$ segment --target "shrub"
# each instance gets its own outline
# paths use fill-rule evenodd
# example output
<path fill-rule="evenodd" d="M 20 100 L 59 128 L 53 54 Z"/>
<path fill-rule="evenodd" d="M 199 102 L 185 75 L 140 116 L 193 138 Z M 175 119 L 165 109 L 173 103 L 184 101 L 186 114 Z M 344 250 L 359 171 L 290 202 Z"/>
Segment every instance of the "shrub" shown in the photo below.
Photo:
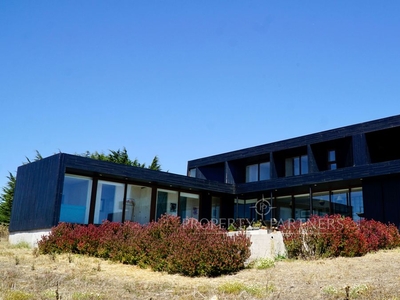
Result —
<path fill-rule="evenodd" d="M 51 232 L 47 235 L 42 236 L 41 240 L 38 241 L 38 246 L 40 253 L 46 254 L 55 253 L 60 253 L 65 252 L 76 253 L 76 247 L 77 242 L 72 236 L 73 231 L 75 226 L 71 224 L 65 223 L 61 223 L 57 226 L 52 228 Z"/>
<path fill-rule="evenodd" d="M 212 223 L 203 225 L 195 219 L 191 219 L 182 224 L 179 217 L 164 215 L 157 221 L 143 226 L 137 223 L 129 222 L 121 223 L 105 222 L 99 226 L 90 225 L 86 226 L 62 223 L 52 229 L 49 235 L 44 237 L 37 243 L 41 253 L 57 253 L 66 252 L 91 255 L 124 263 L 150 267 L 154 270 L 172 273 L 178 273 L 189 276 L 215 276 L 235 272 L 244 267 L 244 263 L 250 255 L 250 240 L 242 233 L 229 237 L 224 230 Z"/>
<path fill-rule="evenodd" d="M 336 215 L 322 217 L 316 216 L 312 216 L 307 222 L 303 223 L 299 221 L 284 223 L 280 228 L 283 234 L 286 247 L 288 252 L 288 256 L 294 258 L 312 258 L 329 257 L 346 256 L 348 257 L 364 255 L 367 251 L 367 240 L 360 230 L 358 224 L 350 218 Z"/>
<path fill-rule="evenodd" d="M 241 232 L 233 236 L 227 236 L 226 231 L 213 223 L 203 224 L 194 219 L 189 219 L 176 231 L 171 236 L 171 251 L 168 260 L 168 266 L 167 271 L 171 273 L 179 273 L 190 276 L 195 276 L 202 275 L 213 276 L 235 272 L 243 268 L 245 260 L 250 256 L 250 240 Z"/>
<path fill-rule="evenodd" d="M 360 223 L 360 229 L 367 241 L 368 247 L 368 251 L 376 251 L 380 249 L 389 249 L 400 246 L 400 237 L 399 232 L 396 226 L 392 224 L 387 225 L 377 221 L 373 220 L 362 220 Z"/>

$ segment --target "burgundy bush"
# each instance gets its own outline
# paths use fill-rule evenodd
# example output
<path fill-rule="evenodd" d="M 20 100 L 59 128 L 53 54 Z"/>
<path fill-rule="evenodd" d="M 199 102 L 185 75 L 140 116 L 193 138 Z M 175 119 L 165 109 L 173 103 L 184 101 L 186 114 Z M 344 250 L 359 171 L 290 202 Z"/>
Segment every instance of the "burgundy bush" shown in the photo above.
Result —
<path fill-rule="evenodd" d="M 168 266 L 167 271 L 170 273 L 179 273 L 190 276 L 197 276 L 202 275 L 213 276 L 235 272 L 243 268 L 245 260 L 250 256 L 250 241 L 243 232 L 233 236 L 227 236 L 226 230 L 222 229 L 213 223 L 202 224 L 194 219 L 189 219 L 176 231 L 171 236 L 171 250 L 168 259 Z"/>
<path fill-rule="evenodd" d="M 215 276 L 235 272 L 244 267 L 244 262 L 250 255 L 250 239 L 243 234 L 239 234 L 235 236 L 228 236 L 226 231 L 211 223 L 203 225 L 195 219 L 191 219 L 182 224 L 179 217 L 164 215 L 156 222 L 152 222 L 144 226 L 131 222 L 120 223 L 106 222 L 99 226 L 91 225 L 74 225 L 63 223 L 53 228 L 48 236 L 44 236 L 38 244 L 41 253 L 58 253 L 65 252 L 85 254 L 130 264 L 139 265 L 144 267 L 149 266 L 154 270 L 172 273 L 178 273 L 189 276 Z"/>
<path fill-rule="evenodd" d="M 392 224 L 387 225 L 377 221 L 373 220 L 362 220 L 360 223 L 360 229 L 367 241 L 368 247 L 368 251 L 376 251 L 380 249 L 389 249 L 400 246 L 400 237 L 399 232 L 396 226 Z"/>
<path fill-rule="evenodd" d="M 303 223 L 299 221 L 286 221 L 280 228 L 283 234 L 286 247 L 289 257 L 302 258 L 311 258 L 328 257 L 345 256 L 350 257 L 363 255 L 371 251 L 375 251 L 381 249 L 386 249 L 400 246 L 400 235 L 398 229 L 392 224 L 386 225 L 380 222 L 369 220 L 364 220 L 359 223 L 355 222 L 351 218 L 338 215 L 327 215 L 323 217 L 317 216 L 312 216 L 308 221 Z"/>

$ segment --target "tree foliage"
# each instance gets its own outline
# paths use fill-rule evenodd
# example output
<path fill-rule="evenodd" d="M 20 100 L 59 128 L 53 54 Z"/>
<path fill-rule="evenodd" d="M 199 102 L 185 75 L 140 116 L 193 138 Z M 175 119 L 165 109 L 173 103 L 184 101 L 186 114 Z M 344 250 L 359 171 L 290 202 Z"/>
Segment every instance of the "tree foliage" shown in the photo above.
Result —
<path fill-rule="evenodd" d="M 94 159 L 105 161 L 121 164 L 138 167 L 146 168 L 146 164 L 144 163 L 140 163 L 137 159 L 131 160 L 125 147 L 121 151 L 120 149 L 116 150 L 109 150 L 109 154 L 100 153 L 96 151 L 96 152 L 91 153 L 88 151 L 82 155 L 88 157 Z M 147 168 L 153 170 L 161 171 L 161 166 L 159 162 L 158 156 L 155 156 L 152 161 L 152 162 Z"/>
<path fill-rule="evenodd" d="M 9 172 L 7 185 L 6 186 L 2 188 L 2 193 L 0 196 L 0 223 L 7 223 L 7 225 L 10 221 L 11 212 L 12 204 L 14 193 L 16 178 L 11 172 Z"/>

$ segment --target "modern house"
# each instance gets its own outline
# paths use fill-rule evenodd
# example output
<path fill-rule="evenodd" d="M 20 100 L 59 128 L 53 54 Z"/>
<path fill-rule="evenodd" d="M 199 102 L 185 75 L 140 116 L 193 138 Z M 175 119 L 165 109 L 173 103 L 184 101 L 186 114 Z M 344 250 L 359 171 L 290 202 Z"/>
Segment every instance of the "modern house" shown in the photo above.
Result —
<path fill-rule="evenodd" d="M 400 225 L 400 141 L 400 115 L 289 139 L 194 160 L 188 162 L 187 176 L 100 161 L 79 156 L 61 153 L 18 167 L 17 178 L 10 227 L 10 240 L 38 237 L 60 222 L 68 222 L 82 224 L 100 224 L 104 220 L 122 222 L 127 220 L 145 223 L 158 218 L 164 213 L 202 220 L 211 220 L 225 227 L 236 218 L 271 220 L 306 219 L 311 215 L 340 214 L 357 220 L 363 217 Z"/>

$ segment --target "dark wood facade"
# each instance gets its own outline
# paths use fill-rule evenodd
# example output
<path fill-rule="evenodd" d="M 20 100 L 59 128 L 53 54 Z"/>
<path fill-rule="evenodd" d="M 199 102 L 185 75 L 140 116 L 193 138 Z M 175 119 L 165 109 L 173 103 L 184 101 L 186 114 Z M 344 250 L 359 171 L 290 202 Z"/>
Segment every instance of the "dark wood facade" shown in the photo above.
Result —
<path fill-rule="evenodd" d="M 18 232 L 45 229 L 57 225 L 60 219 L 60 210 L 65 173 L 88 176 L 96 182 L 104 179 L 117 182 L 139 184 L 153 188 L 151 210 L 151 218 L 155 219 L 155 188 L 163 188 L 186 192 L 195 192 L 200 196 L 199 218 L 210 218 L 212 196 L 217 195 L 221 199 L 220 218 L 233 218 L 236 198 L 246 199 L 257 198 L 266 195 L 271 198 L 285 195 L 310 194 L 310 202 L 313 193 L 343 189 L 362 188 L 365 217 L 400 225 L 400 144 L 397 140 L 400 135 L 400 115 L 369 122 L 349 126 L 240 150 L 194 160 L 188 162 L 188 174 L 196 174 L 192 177 L 105 162 L 68 154 L 60 153 L 36 162 L 24 165 L 18 168 L 17 179 L 10 226 L 10 232 Z M 246 178 L 246 167 L 260 164 L 268 162 L 269 172 L 267 179 L 248 182 Z M 307 171 L 292 177 L 287 174 L 288 158 L 299 158 L 306 157 Z M 329 161 L 326 154 L 334 150 L 334 159 Z"/>
<path fill-rule="evenodd" d="M 65 174 L 73 174 L 91 177 L 95 183 L 98 179 L 126 183 L 135 183 L 154 188 L 163 188 L 194 192 L 200 195 L 205 206 L 211 193 L 222 196 L 234 194 L 234 186 L 212 181 L 147 169 L 106 162 L 69 154 L 60 153 L 50 157 L 18 167 L 16 186 L 9 232 L 14 232 L 45 229 L 50 228 L 58 224 L 60 215 L 60 208 Z M 200 203 L 200 217 L 205 216 L 204 210 Z M 153 202 L 151 216 L 155 215 L 155 206 Z"/>

